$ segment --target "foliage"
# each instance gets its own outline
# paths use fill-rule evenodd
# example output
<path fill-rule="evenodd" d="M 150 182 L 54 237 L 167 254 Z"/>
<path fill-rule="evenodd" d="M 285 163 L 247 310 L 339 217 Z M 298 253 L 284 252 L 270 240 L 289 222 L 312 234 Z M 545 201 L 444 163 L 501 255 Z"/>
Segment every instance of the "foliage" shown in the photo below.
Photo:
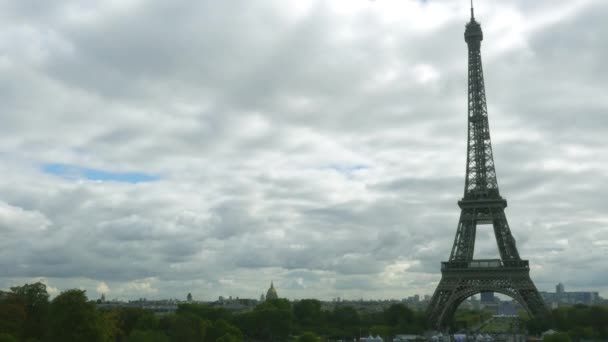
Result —
<path fill-rule="evenodd" d="M 452 323 L 450 327 L 450 331 L 457 331 L 462 329 L 466 330 L 474 328 L 482 323 L 492 317 L 493 313 L 488 311 L 482 311 L 460 308 L 455 311 Z"/>
<path fill-rule="evenodd" d="M 562 307 L 552 310 L 548 317 L 532 319 L 527 322 L 527 327 L 530 332 L 535 334 L 539 334 L 551 328 L 562 332 L 566 332 L 572 340 L 589 339 L 596 339 L 603 340 L 608 339 L 608 307 L 604 306 L 596 306 L 576 305 L 569 307 Z"/>
<path fill-rule="evenodd" d="M 566 333 L 556 333 L 548 335 L 547 335 L 543 337 L 543 342 L 570 342 L 571 340 L 568 334 Z"/>
<path fill-rule="evenodd" d="M 394 304 L 383 310 L 359 310 L 339 302 L 332 311 L 323 310 L 321 302 L 312 298 L 292 303 L 285 299 L 272 299 L 259 304 L 251 312 L 233 313 L 223 308 L 191 303 L 179 305 L 175 314 L 159 316 L 143 309 L 125 308 L 98 310 L 94 303 L 88 301 L 83 290 L 70 290 L 63 292 L 49 303 L 49 297 L 44 284 L 36 283 L 11 288 L 9 293 L 4 292 L 0 297 L 0 342 L 29 341 L 67 342 L 74 341 L 108 342 L 112 341 L 135 342 L 143 341 L 162 342 L 187 342 L 192 341 L 233 342 L 247 340 L 270 341 L 285 341 L 297 335 L 296 341 L 340 340 L 351 340 L 355 337 L 371 334 L 387 337 L 405 333 L 423 333 L 427 322 L 423 312 L 415 311 L 400 303 Z M 520 315 L 530 333 L 539 335 L 550 328 L 562 332 L 545 336 L 546 341 L 595 340 L 608 340 L 608 307 L 576 305 L 552 310 L 548 317 L 530 319 L 526 314 Z M 463 309 L 458 309 L 454 318 L 455 325 L 473 328 L 489 318 L 490 313 Z"/>
<path fill-rule="evenodd" d="M 394 304 L 384 311 L 384 317 L 387 324 L 392 326 L 405 325 L 413 320 L 414 314 L 412 310 L 402 304 Z"/>
<path fill-rule="evenodd" d="M 0 332 L 7 336 L 20 337 L 23 333 L 27 315 L 26 314 L 26 307 L 23 299 L 13 293 L 10 293 L 5 300 L 0 301 Z"/>
<path fill-rule="evenodd" d="M 305 326 L 313 326 L 318 325 L 321 318 L 322 318 L 321 309 L 321 301 L 314 299 L 303 299 L 293 304 L 293 312 L 294 318 L 300 325 Z"/>
<path fill-rule="evenodd" d="M 129 336 L 126 340 L 126 342 L 169 342 L 168 337 L 163 333 L 159 331 L 149 330 L 133 330 Z"/>
<path fill-rule="evenodd" d="M 22 286 L 12 287 L 11 288 L 12 293 L 23 298 L 26 302 L 28 309 L 33 308 L 37 308 L 44 307 L 48 306 L 48 302 L 49 296 L 45 284 L 39 282 L 32 284 L 26 284 Z"/>
<path fill-rule="evenodd" d="M 241 341 L 243 339 L 243 335 L 240 329 L 232 325 L 226 321 L 221 319 L 213 323 L 210 327 L 208 333 L 208 339 L 212 341 L 222 339 L 227 340 L 231 340 L 231 338 Z"/>
<path fill-rule="evenodd" d="M 338 327 L 344 329 L 348 327 L 354 326 L 358 326 L 360 322 L 360 318 L 359 313 L 356 309 L 351 306 L 340 306 L 335 308 L 331 317 L 334 324 Z"/>
<path fill-rule="evenodd" d="M 215 340 L 217 342 L 239 342 L 243 341 L 242 338 L 239 338 L 233 335 L 227 334 L 226 334 Z"/>
<path fill-rule="evenodd" d="M 175 323 L 176 315 L 165 315 L 161 317 L 160 317 L 158 321 L 158 330 L 164 333 L 165 335 L 170 336 L 173 328 L 172 328 Z"/>
<path fill-rule="evenodd" d="M 18 342 L 18 339 L 14 336 L 10 334 L 6 333 L 0 333 L 0 342 Z"/>
<path fill-rule="evenodd" d="M 120 315 L 118 311 L 114 310 L 113 311 L 99 312 L 101 323 L 101 327 L 103 334 L 103 340 L 108 342 L 112 341 L 116 341 L 117 337 L 122 336 L 122 331 L 120 325 Z"/>
<path fill-rule="evenodd" d="M 157 328 L 158 324 L 158 318 L 155 317 L 154 313 L 140 308 L 121 308 L 117 310 L 113 310 L 118 314 L 118 328 L 121 336 L 130 336 L 133 330 L 137 329 L 140 330 L 152 330 Z"/>
<path fill-rule="evenodd" d="M 97 312 L 94 304 L 87 301 L 85 291 L 76 289 L 72 289 L 63 292 L 54 299 L 51 303 L 49 321 L 49 333 L 51 341 L 59 341 L 63 342 L 78 341 L 101 342 L 105 340 L 103 322 L 100 314 Z"/>
<path fill-rule="evenodd" d="M 255 311 L 271 310 L 290 311 L 291 313 L 291 303 L 286 299 L 281 298 L 277 298 L 275 299 L 271 299 L 267 300 L 256 306 Z"/>
<path fill-rule="evenodd" d="M 176 312 L 178 315 L 181 314 L 190 313 L 195 315 L 204 320 L 215 321 L 219 319 L 230 320 L 231 318 L 231 313 L 227 310 L 223 308 L 215 308 L 207 305 L 199 304 L 179 304 Z"/>
<path fill-rule="evenodd" d="M 271 299 L 255 307 L 252 312 L 241 314 L 236 322 L 241 330 L 248 336 L 259 339 L 265 340 L 286 339 L 292 330 L 292 317 L 291 304 L 286 299 Z"/>
<path fill-rule="evenodd" d="M 11 287 L 12 293 L 22 301 L 25 311 L 25 319 L 23 322 L 23 331 L 21 335 L 24 340 L 32 339 L 35 340 L 40 340 L 44 338 L 46 330 L 47 319 L 49 307 L 49 295 L 46 289 L 46 285 L 40 282 L 37 282 L 33 284 L 26 284 L 22 286 Z"/>
<path fill-rule="evenodd" d="M 374 336 L 378 336 L 378 335 L 387 337 L 393 335 L 395 330 L 391 327 L 387 325 L 372 325 L 368 330 L 370 334 Z"/>
<path fill-rule="evenodd" d="M 305 332 L 296 339 L 296 342 L 320 342 L 320 338 L 315 334 L 312 332 Z"/>
<path fill-rule="evenodd" d="M 209 322 L 203 320 L 195 314 L 189 313 L 181 313 L 176 316 L 171 332 L 172 340 L 178 342 L 196 342 L 203 341 L 207 332 Z"/>
<path fill-rule="evenodd" d="M 391 326 L 394 333 L 422 333 L 425 329 L 426 318 L 420 313 L 416 314 L 413 310 L 402 304 L 393 304 L 384 311 L 384 321 L 386 325 Z"/>

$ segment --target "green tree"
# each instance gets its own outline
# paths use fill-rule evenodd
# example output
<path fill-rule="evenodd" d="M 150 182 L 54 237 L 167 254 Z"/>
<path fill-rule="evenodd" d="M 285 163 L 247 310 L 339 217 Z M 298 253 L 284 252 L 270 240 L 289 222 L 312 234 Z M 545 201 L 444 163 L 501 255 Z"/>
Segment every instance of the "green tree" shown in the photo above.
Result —
<path fill-rule="evenodd" d="M 357 310 L 351 306 L 337 306 L 332 312 L 327 315 L 328 325 L 327 334 L 331 337 L 338 339 L 345 337 L 358 336 L 360 328 L 364 328 L 370 325 L 368 321 L 363 319 Z"/>
<path fill-rule="evenodd" d="M 387 337 L 393 335 L 393 328 L 389 326 L 385 325 L 374 325 L 369 328 L 370 333 L 375 336 Z"/>
<path fill-rule="evenodd" d="M 177 315 L 175 314 L 167 314 L 169 315 L 164 315 L 160 317 L 159 316 L 158 325 L 158 330 L 162 332 L 167 336 L 171 337 L 175 323 Z"/>
<path fill-rule="evenodd" d="M 137 329 L 142 330 L 154 330 L 155 326 L 149 326 L 148 323 L 155 320 L 154 313 L 140 308 L 122 308 L 118 310 L 119 316 L 119 325 L 121 332 L 123 336 L 129 336 L 133 330 Z"/>
<path fill-rule="evenodd" d="M 333 312 L 332 319 L 335 325 L 340 328 L 344 329 L 350 327 L 357 327 L 360 323 L 360 316 L 358 312 L 353 307 L 349 306 L 341 306 L 335 308 Z"/>
<path fill-rule="evenodd" d="M 145 311 L 145 313 L 138 317 L 136 322 L 135 323 L 135 329 L 138 330 L 144 331 L 149 330 L 157 330 L 159 326 L 159 318 L 153 312 L 149 311 Z"/>
<path fill-rule="evenodd" d="M 176 316 L 171 330 L 172 340 L 178 342 L 199 342 L 204 340 L 208 327 L 210 323 L 201 319 L 201 318 L 194 314 L 190 313 L 181 313 Z"/>
<path fill-rule="evenodd" d="M 118 310 L 108 310 L 110 311 L 99 312 L 101 323 L 101 327 L 103 334 L 103 340 L 105 341 L 112 342 L 123 336 L 123 334 L 120 325 L 120 314 Z"/>
<path fill-rule="evenodd" d="M 322 316 L 321 311 L 321 301 L 314 299 L 303 299 L 293 304 L 293 312 L 294 318 L 297 323 L 307 327 L 315 326 L 319 324 L 319 320 L 320 320 Z"/>
<path fill-rule="evenodd" d="M 129 336 L 126 340 L 126 342 L 169 342 L 168 337 L 163 333 L 159 331 L 145 330 L 133 330 Z"/>
<path fill-rule="evenodd" d="M 21 298 L 25 306 L 26 318 L 23 324 L 23 332 L 22 336 L 24 340 L 32 339 L 33 340 L 42 340 L 46 334 L 47 326 L 47 319 L 49 307 L 49 295 L 46 288 L 46 285 L 40 282 L 37 282 L 33 284 L 26 284 L 22 286 L 12 287 L 11 288 L 12 293 Z"/>
<path fill-rule="evenodd" d="M 23 299 L 13 293 L 9 293 L 0 303 L 0 333 L 16 337 L 21 337 L 24 332 L 25 323 L 27 318 L 25 303 Z"/>
<path fill-rule="evenodd" d="M 103 342 L 105 338 L 103 323 L 101 316 L 97 312 L 94 304 L 88 301 L 84 290 L 72 289 L 63 292 L 54 299 L 51 303 L 50 309 L 49 330 L 49 334 L 51 341 L 60 342 L 76 342 L 80 341 L 97 342 Z"/>
<path fill-rule="evenodd" d="M 394 327 L 407 327 L 413 324 L 414 318 L 414 312 L 409 308 L 403 304 L 394 304 L 387 308 L 384 312 L 384 318 L 386 324 Z"/>
<path fill-rule="evenodd" d="M 274 309 L 284 311 L 291 311 L 291 304 L 287 299 L 281 298 L 277 298 L 275 299 L 271 299 L 267 300 L 260 304 L 255 307 L 255 310 L 261 311 L 259 310 Z"/>
<path fill-rule="evenodd" d="M 287 338 L 291 332 L 292 326 L 292 314 L 290 302 L 285 299 L 272 299 L 260 304 L 256 306 L 252 312 L 241 314 L 235 322 L 245 335 L 249 337 L 268 341 L 277 340 L 283 340 Z"/>
<path fill-rule="evenodd" d="M 566 333 L 555 333 L 553 334 L 544 336 L 543 338 L 543 342 L 571 342 L 571 340 L 568 334 Z"/>
<path fill-rule="evenodd" d="M 0 342 L 18 342 L 19 340 L 14 336 L 10 334 L 6 333 L 0 333 Z"/>
<path fill-rule="evenodd" d="M 305 332 L 296 339 L 296 342 L 320 342 L 320 338 L 315 334 L 312 332 Z"/>
<path fill-rule="evenodd" d="M 568 334 L 570 338 L 576 341 L 579 341 L 583 339 L 588 339 L 586 340 L 593 339 L 597 335 L 591 327 L 577 325 L 577 326 L 569 331 Z"/>
<path fill-rule="evenodd" d="M 541 333 L 546 331 L 550 329 L 554 325 L 552 322 L 550 317 L 537 317 L 533 318 L 530 318 L 530 319 L 526 321 L 526 327 L 528 331 L 532 334 L 540 335 Z"/>
<path fill-rule="evenodd" d="M 204 320 L 215 321 L 219 319 L 230 320 L 232 317 L 231 312 L 223 308 L 215 308 L 207 305 L 201 304 L 179 304 L 176 313 L 178 314 L 191 313 L 195 315 Z"/>
<path fill-rule="evenodd" d="M 263 309 L 253 312 L 256 316 L 257 325 L 260 329 L 261 335 L 271 340 L 278 339 L 285 339 L 289 334 L 291 330 L 292 317 L 290 311 L 275 309 Z"/>
<path fill-rule="evenodd" d="M 215 340 L 217 342 L 240 342 L 244 340 L 242 339 L 230 334 L 226 334 Z"/>
<path fill-rule="evenodd" d="M 604 306 L 594 306 L 590 308 L 590 318 L 589 323 L 592 328 L 597 332 L 599 339 L 608 339 L 608 307 Z"/>
<path fill-rule="evenodd" d="M 214 341 L 219 339 L 223 337 L 228 338 L 230 335 L 238 340 L 243 340 L 243 335 L 240 329 L 232 325 L 223 319 L 219 319 L 210 326 L 208 330 L 207 337 L 210 341 Z"/>

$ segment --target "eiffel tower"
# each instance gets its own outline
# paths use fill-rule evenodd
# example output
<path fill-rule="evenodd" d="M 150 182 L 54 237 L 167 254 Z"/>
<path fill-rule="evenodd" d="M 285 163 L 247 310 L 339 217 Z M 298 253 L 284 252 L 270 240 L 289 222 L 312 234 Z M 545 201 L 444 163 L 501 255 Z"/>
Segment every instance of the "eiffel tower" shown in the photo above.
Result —
<path fill-rule="evenodd" d="M 529 275 L 529 262 L 521 259 L 507 221 L 504 210 L 507 206 L 507 201 L 500 195 L 493 158 L 488 119 L 480 47 L 483 36 L 480 24 L 475 20 L 473 6 L 471 0 L 471 20 L 466 26 L 464 37 L 468 47 L 468 138 L 467 161 L 464 196 L 458 203 L 461 213 L 457 230 L 449 261 L 441 263 L 442 277 L 434 293 L 427 311 L 429 322 L 439 329 L 445 328 L 451 320 L 459 304 L 472 295 L 483 292 L 495 292 L 509 296 L 521 304 L 531 316 L 543 316 L 547 312 L 544 303 Z M 473 259 L 477 225 L 492 225 L 501 259 Z"/>

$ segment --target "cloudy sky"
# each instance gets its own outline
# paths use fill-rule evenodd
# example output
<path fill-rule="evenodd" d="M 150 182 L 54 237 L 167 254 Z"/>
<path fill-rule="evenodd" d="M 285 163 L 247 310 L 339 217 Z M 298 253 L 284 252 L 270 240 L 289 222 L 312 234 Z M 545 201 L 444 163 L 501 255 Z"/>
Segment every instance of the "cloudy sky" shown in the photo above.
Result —
<path fill-rule="evenodd" d="M 463 194 L 466 144 L 466 46 L 463 35 L 469 12 L 467 0 L 377 0 L 67 1 L 0 1 L 0 289 L 42 279 L 53 293 L 75 287 L 86 289 L 89 297 L 129 298 L 183 298 L 191 291 L 195 299 L 213 299 L 220 295 L 258 298 L 273 279 L 280 295 L 290 298 L 402 298 L 416 293 L 431 294 L 438 281 L 440 261 L 448 259 L 460 211 L 456 203 Z M 562 281 L 568 290 L 595 290 L 608 297 L 608 96 L 608 54 L 606 46 L 608 2 L 601 0 L 478 0 L 476 15 L 485 33 L 482 48 L 494 152 L 501 192 L 508 201 L 507 215 L 521 255 L 532 263 L 532 277 L 540 290 L 551 290 Z M 498 256 L 490 228 L 479 227 L 476 257 Z"/>

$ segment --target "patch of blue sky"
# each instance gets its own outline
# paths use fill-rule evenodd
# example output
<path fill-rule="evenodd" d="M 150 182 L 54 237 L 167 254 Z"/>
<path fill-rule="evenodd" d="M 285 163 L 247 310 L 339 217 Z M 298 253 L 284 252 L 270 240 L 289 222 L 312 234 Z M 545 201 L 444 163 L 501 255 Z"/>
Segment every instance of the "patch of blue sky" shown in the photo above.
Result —
<path fill-rule="evenodd" d="M 352 174 L 358 172 L 356 171 L 366 170 L 370 168 L 369 166 L 361 164 L 348 164 L 344 165 L 334 164 L 335 165 L 330 165 L 329 168 L 347 176 L 352 176 Z"/>
<path fill-rule="evenodd" d="M 135 183 L 150 182 L 159 180 L 158 176 L 153 175 L 142 172 L 116 172 L 97 169 L 64 164 L 50 163 L 46 164 L 43 164 L 41 168 L 43 172 L 68 179 L 85 179 L 97 181 L 105 181 L 131 183 Z"/>

